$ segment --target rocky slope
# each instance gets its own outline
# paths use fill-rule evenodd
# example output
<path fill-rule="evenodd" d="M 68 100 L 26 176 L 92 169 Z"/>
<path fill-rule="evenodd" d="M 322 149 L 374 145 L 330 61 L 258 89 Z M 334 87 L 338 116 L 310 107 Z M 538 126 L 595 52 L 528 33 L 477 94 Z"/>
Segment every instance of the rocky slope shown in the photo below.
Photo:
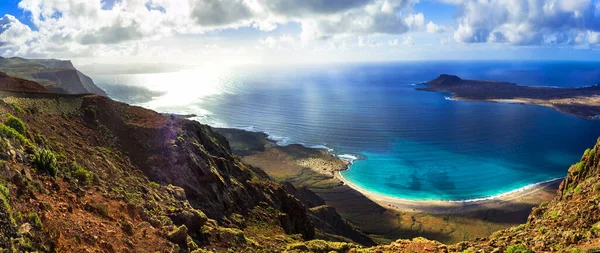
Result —
<path fill-rule="evenodd" d="M 371 245 L 372 241 L 349 225 L 330 207 L 303 204 L 314 200 L 298 200 L 308 194 L 291 186 L 274 183 L 259 169 L 243 165 L 238 158 L 232 155 L 227 141 L 209 127 L 183 118 L 162 115 L 152 111 L 113 101 L 106 97 L 94 95 L 69 95 L 5 90 L 0 91 L 0 168 L 0 197 L 3 203 L 0 207 L 0 248 L 10 252 L 34 251 L 49 252 L 191 252 L 220 251 L 281 252 L 289 245 L 318 238 Z M 0 89 L 6 86 L 0 78 Z"/>
<path fill-rule="evenodd" d="M 96 86 L 90 78 L 76 69 L 70 61 L 57 60 L 53 59 L 27 59 L 15 57 L 11 58 L 6 58 L 0 57 L 0 72 L 5 72 L 12 76 L 40 83 L 45 87 L 55 93 L 76 94 L 80 94 L 91 93 L 103 96 L 107 95 L 103 90 Z"/>

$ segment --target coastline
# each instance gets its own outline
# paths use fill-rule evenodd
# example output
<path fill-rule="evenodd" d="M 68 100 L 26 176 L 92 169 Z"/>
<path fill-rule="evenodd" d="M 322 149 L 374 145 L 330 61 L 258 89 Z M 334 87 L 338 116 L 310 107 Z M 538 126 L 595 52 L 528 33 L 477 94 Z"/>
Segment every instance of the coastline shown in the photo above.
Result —
<path fill-rule="evenodd" d="M 392 197 L 370 191 L 360 187 L 343 177 L 341 171 L 335 174 L 335 177 L 349 187 L 359 192 L 371 200 L 386 208 L 398 211 L 407 212 L 440 213 L 459 213 L 475 211 L 501 207 L 517 202 L 527 201 L 527 199 L 542 191 L 550 189 L 556 189 L 564 178 L 558 178 L 528 185 L 511 191 L 488 197 L 476 199 L 451 201 L 435 200 L 414 200 Z"/>
<path fill-rule="evenodd" d="M 261 169 L 277 183 L 290 183 L 297 189 L 317 196 L 329 206 L 334 208 L 345 219 L 379 243 L 389 243 L 401 238 L 425 237 L 445 243 L 455 243 L 469 239 L 485 237 L 497 231 L 526 222 L 532 208 L 545 201 L 549 201 L 554 198 L 560 180 L 521 191 L 517 194 L 483 202 L 479 201 L 462 203 L 446 202 L 416 201 L 382 198 L 364 191 L 351 187 L 351 183 L 339 176 L 339 171 L 347 170 L 350 163 L 345 161 L 321 148 L 316 149 L 299 144 L 291 144 L 284 146 L 277 145 L 275 140 L 269 139 L 267 133 L 231 128 L 215 128 L 215 130 L 227 138 L 234 154 L 240 156 L 244 163 Z"/>
<path fill-rule="evenodd" d="M 437 213 L 460 213 L 483 210 L 500 207 L 516 203 L 535 203 L 534 199 L 538 199 L 537 193 L 550 191 L 557 188 L 564 178 L 557 178 L 534 183 L 509 191 L 492 196 L 473 199 L 459 200 L 417 200 L 407 199 L 389 196 L 371 191 L 361 187 L 344 178 L 341 172 L 350 169 L 354 161 L 360 159 L 354 155 L 344 154 L 340 155 L 332 153 L 334 150 L 323 145 L 313 146 L 309 146 L 299 143 L 289 143 L 281 144 L 278 137 L 273 138 L 268 132 L 256 131 L 252 131 L 247 128 L 218 128 L 225 130 L 226 129 L 261 135 L 266 142 L 266 147 L 277 147 L 285 149 L 292 149 L 294 153 L 305 152 L 301 150 L 310 150 L 327 154 L 341 163 L 330 162 L 324 163 L 314 158 L 301 159 L 296 161 L 297 165 L 308 168 L 317 173 L 327 176 L 332 176 L 343 184 L 358 192 L 374 202 L 385 208 L 396 211 L 406 212 Z"/>

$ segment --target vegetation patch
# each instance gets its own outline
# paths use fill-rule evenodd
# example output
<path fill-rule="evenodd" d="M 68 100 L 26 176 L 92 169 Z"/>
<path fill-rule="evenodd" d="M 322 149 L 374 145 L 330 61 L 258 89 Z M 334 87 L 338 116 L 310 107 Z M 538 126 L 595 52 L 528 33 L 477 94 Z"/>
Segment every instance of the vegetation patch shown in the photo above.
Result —
<path fill-rule="evenodd" d="M 22 114 L 26 114 L 26 112 L 23 108 L 16 104 L 10 104 L 13 109 L 17 112 Z"/>
<path fill-rule="evenodd" d="M 586 163 L 583 161 L 581 161 L 577 163 L 576 171 L 579 172 L 583 171 L 585 169 Z"/>
<path fill-rule="evenodd" d="M 583 185 L 578 185 L 574 190 L 575 193 L 577 194 L 581 193 L 583 187 L 581 186 Z"/>
<path fill-rule="evenodd" d="M 155 182 L 149 182 L 148 184 L 150 187 L 155 189 L 160 187 L 160 184 L 159 184 Z"/>
<path fill-rule="evenodd" d="M 92 185 L 93 177 L 93 175 L 83 167 L 78 167 L 72 174 L 73 177 L 78 180 L 79 184 L 83 185 L 88 186 L 88 187 Z"/>
<path fill-rule="evenodd" d="M 531 253 L 532 251 L 527 249 L 524 245 L 520 244 L 515 244 L 510 246 L 506 249 L 505 253 Z"/>
<path fill-rule="evenodd" d="M 56 176 L 58 169 L 57 160 L 56 156 L 52 151 L 45 149 L 38 149 L 32 157 L 31 163 L 33 167 L 39 171 L 43 171 L 46 172 L 52 176 Z"/>
<path fill-rule="evenodd" d="M 23 135 L 13 128 L 8 126 L 4 124 L 0 124 L 0 136 L 11 139 L 16 140 L 17 140 L 22 144 L 28 144 L 29 142 Z"/>
<path fill-rule="evenodd" d="M 5 122 L 5 125 L 12 128 L 22 135 L 25 135 L 26 131 L 26 127 L 22 120 L 10 114 L 9 113 Z"/>
<path fill-rule="evenodd" d="M 29 221 L 30 223 L 31 221 L 32 226 L 37 229 L 39 230 L 43 230 L 43 224 L 41 220 L 36 212 L 32 212 L 27 216 Z"/>

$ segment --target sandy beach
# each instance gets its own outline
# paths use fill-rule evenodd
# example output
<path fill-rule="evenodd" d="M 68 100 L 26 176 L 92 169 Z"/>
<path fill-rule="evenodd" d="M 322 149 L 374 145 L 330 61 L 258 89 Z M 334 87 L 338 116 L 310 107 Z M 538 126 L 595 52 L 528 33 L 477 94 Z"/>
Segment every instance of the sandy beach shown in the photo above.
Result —
<path fill-rule="evenodd" d="M 526 222 L 532 208 L 545 201 L 553 199 L 561 179 L 538 185 L 493 199 L 461 203 L 442 201 L 416 201 L 387 197 L 364 190 L 341 177 L 339 172 L 348 169 L 348 163 L 322 150 L 297 145 L 279 146 L 267 138 L 267 134 L 233 129 L 217 129 L 229 140 L 234 153 L 241 156 L 244 163 L 260 168 L 277 182 L 289 182 L 297 188 L 312 191 L 333 208 L 343 217 L 379 243 L 388 243 L 399 238 L 412 238 L 420 236 L 446 243 L 454 243 L 470 239 L 489 236 L 494 232 Z"/>
<path fill-rule="evenodd" d="M 425 201 L 411 200 L 391 197 L 369 191 L 358 186 L 349 181 L 342 176 L 341 172 L 337 172 L 334 176 L 346 185 L 359 192 L 371 200 L 379 204 L 383 207 L 399 211 L 408 212 L 441 213 L 461 213 L 496 208 L 506 207 L 516 203 L 530 204 L 539 202 L 539 199 L 544 197 L 549 194 L 549 190 L 557 188 L 563 178 L 560 178 L 526 187 L 507 193 L 495 197 L 463 202 L 459 201 Z"/>

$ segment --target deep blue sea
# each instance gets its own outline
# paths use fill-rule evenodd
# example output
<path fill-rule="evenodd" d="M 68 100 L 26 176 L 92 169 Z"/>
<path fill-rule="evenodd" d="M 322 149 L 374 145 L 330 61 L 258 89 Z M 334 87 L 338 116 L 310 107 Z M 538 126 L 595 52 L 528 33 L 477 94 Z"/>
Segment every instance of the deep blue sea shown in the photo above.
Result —
<path fill-rule="evenodd" d="M 418 84 L 435 78 L 442 73 L 455 74 L 463 78 L 507 81 L 525 85 L 569 87 L 589 86 L 600 82 L 600 63 L 580 62 L 408 62 L 274 67 L 249 67 L 224 70 L 211 68 L 170 73 L 123 75 L 98 75 L 91 78 L 113 98 L 165 112 L 196 113 L 199 121 L 216 126 L 234 127 L 266 132 L 280 144 L 299 143 L 309 146 L 327 148 L 333 153 L 347 159 L 357 158 L 349 170 L 342 172 L 343 176 L 355 184 L 370 191 L 394 197 L 418 200 L 465 200 L 490 197 L 536 183 L 565 176 L 569 165 L 578 161 L 586 148 L 593 146 L 600 135 L 600 122 L 587 121 L 546 108 L 530 105 L 458 101 L 446 100 L 447 94 L 414 90 Z"/>

